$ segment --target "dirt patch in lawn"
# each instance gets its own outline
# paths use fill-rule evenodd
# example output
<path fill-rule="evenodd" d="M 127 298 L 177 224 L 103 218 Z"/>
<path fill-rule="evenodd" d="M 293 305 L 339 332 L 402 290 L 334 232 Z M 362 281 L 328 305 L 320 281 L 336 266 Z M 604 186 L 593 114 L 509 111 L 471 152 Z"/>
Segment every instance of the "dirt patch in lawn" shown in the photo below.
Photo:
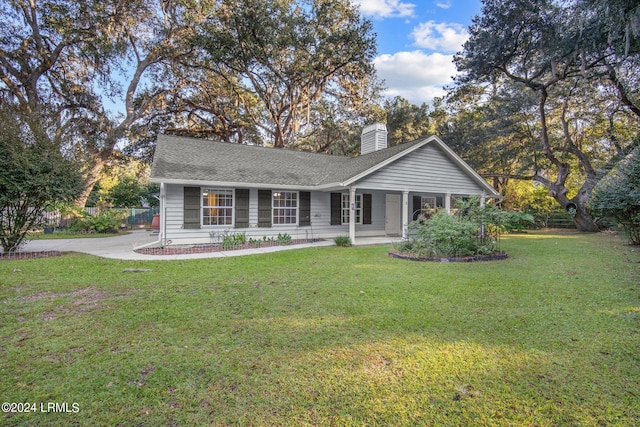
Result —
<path fill-rule="evenodd" d="M 19 303 L 32 303 L 42 301 L 53 301 L 64 298 L 69 300 L 63 304 L 57 305 L 50 310 L 42 312 L 41 319 L 45 321 L 54 320 L 61 316 L 70 314 L 77 315 L 98 309 L 102 306 L 102 302 L 107 299 L 114 297 L 111 293 L 99 289 L 95 286 L 88 286 L 90 287 L 74 290 L 76 291 L 59 293 L 51 292 L 39 292 L 34 294 L 26 295 L 16 298 Z M 115 296 L 117 297 L 130 295 L 136 292 L 134 289 L 121 291 Z"/>

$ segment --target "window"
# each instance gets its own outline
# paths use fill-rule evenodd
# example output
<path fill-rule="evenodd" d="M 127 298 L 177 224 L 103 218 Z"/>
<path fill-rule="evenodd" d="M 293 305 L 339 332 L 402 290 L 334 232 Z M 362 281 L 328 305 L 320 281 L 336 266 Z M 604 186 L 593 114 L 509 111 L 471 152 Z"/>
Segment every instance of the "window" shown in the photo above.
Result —
<path fill-rule="evenodd" d="M 437 208 L 437 204 L 436 197 L 422 197 L 421 200 L 421 208 L 424 212 L 425 211 L 431 210 Z"/>
<path fill-rule="evenodd" d="M 296 192 L 275 191 L 273 194 L 273 204 L 272 206 L 273 224 L 297 224 L 298 198 L 298 193 Z"/>
<path fill-rule="evenodd" d="M 203 189 L 202 194 L 202 221 L 203 225 L 232 225 L 233 221 L 233 190 L 207 189 Z"/>
<path fill-rule="evenodd" d="M 350 194 L 342 194 L 342 224 L 349 224 L 351 208 L 350 210 Z M 356 224 L 362 224 L 362 194 L 356 194 L 355 220 Z"/>

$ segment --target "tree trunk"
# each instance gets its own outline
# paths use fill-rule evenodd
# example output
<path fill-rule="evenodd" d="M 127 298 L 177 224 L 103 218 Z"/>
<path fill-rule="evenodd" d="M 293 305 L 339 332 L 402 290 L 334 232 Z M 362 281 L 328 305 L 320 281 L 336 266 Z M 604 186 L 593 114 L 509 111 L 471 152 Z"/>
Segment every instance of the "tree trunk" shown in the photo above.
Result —
<path fill-rule="evenodd" d="M 598 226 L 586 207 L 592 192 L 599 180 L 594 176 L 588 176 L 576 196 L 570 201 L 576 206 L 575 215 L 573 218 L 574 223 L 579 231 L 590 232 L 599 232 L 600 230 Z"/>
<path fill-rule="evenodd" d="M 579 194 L 565 207 L 571 215 L 574 223 L 578 231 L 587 232 L 599 232 L 600 230 L 598 226 L 586 207 L 586 200 Z"/>
<path fill-rule="evenodd" d="M 91 166 L 86 173 L 86 177 L 84 183 L 83 189 L 77 198 L 75 202 L 76 206 L 81 207 L 85 207 L 91 193 L 94 187 L 98 180 L 100 173 L 105 165 L 105 160 L 103 160 L 101 156 L 95 156 L 92 162 Z"/>
<path fill-rule="evenodd" d="M 128 108 L 128 113 L 126 118 L 117 126 L 107 131 L 104 145 L 102 149 L 95 148 L 91 150 L 90 159 L 88 163 L 90 165 L 88 169 L 85 173 L 85 183 L 82 191 L 76 200 L 76 206 L 81 207 L 85 207 L 91 193 L 95 185 L 98 181 L 100 173 L 109 160 L 113 157 L 114 147 L 119 139 L 129 127 L 134 120 L 135 114 L 132 108 Z M 132 96 L 128 96 L 129 104 Z"/>
<path fill-rule="evenodd" d="M 283 131 L 281 126 L 280 121 L 276 120 L 275 122 L 274 141 L 274 148 L 284 148 L 285 144 Z"/>
<path fill-rule="evenodd" d="M 587 173 L 587 177 L 578 194 L 572 200 L 567 197 L 568 190 L 566 182 L 571 172 L 571 167 L 569 163 L 557 157 L 553 151 L 548 132 L 546 106 L 548 95 L 546 87 L 537 88 L 531 87 L 538 92 L 540 97 L 538 108 L 541 127 L 541 135 L 544 155 L 549 160 L 556 170 L 557 175 L 554 182 L 542 177 L 537 177 L 538 181 L 543 183 L 557 202 L 572 215 L 573 221 L 579 231 L 590 232 L 598 232 L 599 228 L 588 211 L 586 205 L 590 195 L 597 182 L 595 174 L 587 156 L 576 147 L 571 137 L 565 116 L 566 110 L 563 110 L 562 121 L 565 140 L 570 152 L 576 156 Z"/>
<path fill-rule="evenodd" d="M 599 232 L 600 230 L 592 217 L 584 208 L 582 209 L 576 209 L 576 214 L 573 218 L 573 221 L 578 231 L 587 232 Z"/>
<path fill-rule="evenodd" d="M 586 191 L 584 184 L 578 195 L 571 199 L 566 197 L 566 192 L 560 192 L 558 193 L 552 190 L 550 192 L 552 196 L 570 215 L 578 231 L 589 232 L 599 232 L 600 230 L 598 226 L 586 207 L 591 190 Z"/>
<path fill-rule="evenodd" d="M 551 192 L 554 198 L 571 216 L 574 223 L 578 231 L 587 232 L 599 232 L 600 230 L 593 218 L 586 207 L 591 193 L 597 182 L 596 177 L 588 177 L 583 184 L 577 195 L 570 199 L 566 197 L 567 189 L 562 186 L 562 190 L 558 191 L 560 187 L 554 187 Z"/>

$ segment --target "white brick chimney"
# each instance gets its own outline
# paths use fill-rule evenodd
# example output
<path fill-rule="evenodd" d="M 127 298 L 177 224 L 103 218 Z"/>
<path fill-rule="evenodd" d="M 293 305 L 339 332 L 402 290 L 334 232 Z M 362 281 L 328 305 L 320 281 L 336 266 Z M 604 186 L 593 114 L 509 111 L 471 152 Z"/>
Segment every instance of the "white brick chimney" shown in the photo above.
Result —
<path fill-rule="evenodd" d="M 385 124 L 380 123 L 377 123 L 363 127 L 361 137 L 361 153 L 362 155 L 387 148 L 387 129 Z"/>

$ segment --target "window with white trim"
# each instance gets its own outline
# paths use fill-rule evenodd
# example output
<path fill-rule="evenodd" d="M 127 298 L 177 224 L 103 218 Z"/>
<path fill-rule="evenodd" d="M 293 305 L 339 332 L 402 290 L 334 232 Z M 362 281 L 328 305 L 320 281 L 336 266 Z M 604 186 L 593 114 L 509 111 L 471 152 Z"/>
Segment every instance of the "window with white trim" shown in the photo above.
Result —
<path fill-rule="evenodd" d="M 274 191 L 273 194 L 272 217 L 274 225 L 291 224 L 297 224 L 298 210 L 298 192 Z"/>
<path fill-rule="evenodd" d="M 349 224 L 351 211 L 350 206 L 350 194 L 346 193 L 347 194 L 342 194 L 342 224 Z M 362 194 L 356 194 L 355 219 L 355 224 L 362 224 Z"/>
<path fill-rule="evenodd" d="M 202 192 L 202 223 L 204 226 L 213 225 L 233 225 L 233 190 L 213 189 L 204 188 Z"/>
<path fill-rule="evenodd" d="M 437 208 L 437 201 L 436 197 L 421 197 L 421 209 L 425 211 L 435 209 Z"/>

